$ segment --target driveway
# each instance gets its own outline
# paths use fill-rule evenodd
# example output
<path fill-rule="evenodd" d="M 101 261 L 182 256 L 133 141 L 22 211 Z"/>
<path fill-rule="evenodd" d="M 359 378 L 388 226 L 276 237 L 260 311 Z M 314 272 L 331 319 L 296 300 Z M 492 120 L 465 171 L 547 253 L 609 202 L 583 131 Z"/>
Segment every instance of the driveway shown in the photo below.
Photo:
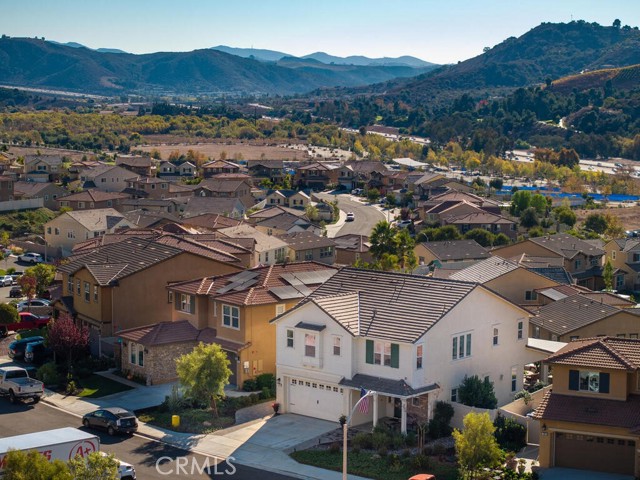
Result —
<path fill-rule="evenodd" d="M 321 199 L 328 201 L 332 201 L 337 200 L 339 209 L 344 212 L 353 212 L 355 216 L 355 221 L 346 223 L 338 230 L 327 228 L 329 238 L 347 234 L 359 234 L 369 236 L 373 228 L 379 221 L 387 219 L 384 213 L 374 206 L 366 204 L 349 194 L 341 194 L 335 195 L 327 193 L 317 193 L 316 196 Z"/>
<path fill-rule="evenodd" d="M 590 471 L 564 468 L 552 468 L 548 469 L 540 469 L 539 473 L 542 480 L 633 480 L 633 476 Z"/>

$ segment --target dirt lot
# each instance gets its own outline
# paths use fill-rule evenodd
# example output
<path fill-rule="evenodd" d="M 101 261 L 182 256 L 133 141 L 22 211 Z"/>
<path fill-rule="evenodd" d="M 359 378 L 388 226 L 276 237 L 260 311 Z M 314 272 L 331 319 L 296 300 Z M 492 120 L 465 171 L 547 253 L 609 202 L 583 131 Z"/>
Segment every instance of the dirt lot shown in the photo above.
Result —
<path fill-rule="evenodd" d="M 633 207 L 619 208 L 609 208 L 601 210 L 576 210 L 576 214 L 578 218 L 578 223 L 584 222 L 585 218 L 591 213 L 603 213 L 612 215 L 619 218 L 620 222 L 625 230 L 635 230 L 640 229 L 640 206 L 631 206 Z"/>
<path fill-rule="evenodd" d="M 43 147 L 24 147 L 10 146 L 8 152 L 12 158 L 29 155 L 35 155 L 39 152 L 43 155 L 59 155 L 68 157 L 75 161 L 80 161 L 85 154 L 88 157 L 94 156 L 92 152 L 82 152 L 73 150 Z"/>
<path fill-rule="evenodd" d="M 219 159 L 222 152 L 226 152 L 226 158 L 230 160 L 236 159 L 253 160 L 258 160 L 262 158 L 268 159 L 289 160 L 307 160 L 310 158 L 306 150 L 301 150 L 286 148 L 286 146 L 260 145 L 252 145 L 244 143 L 224 144 L 226 143 L 209 143 L 195 144 L 184 143 L 180 144 L 167 144 L 149 145 L 137 147 L 137 149 L 149 152 L 155 149 L 160 152 L 162 159 L 167 159 L 173 150 L 181 153 L 186 154 L 188 150 L 193 150 L 197 152 L 201 152 L 209 158 L 214 159 Z"/>

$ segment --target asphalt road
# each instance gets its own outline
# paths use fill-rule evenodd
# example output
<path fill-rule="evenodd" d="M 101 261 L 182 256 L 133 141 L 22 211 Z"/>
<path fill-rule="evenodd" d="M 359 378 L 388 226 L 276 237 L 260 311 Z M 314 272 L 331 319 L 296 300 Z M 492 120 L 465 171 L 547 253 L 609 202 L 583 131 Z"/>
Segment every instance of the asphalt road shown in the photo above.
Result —
<path fill-rule="evenodd" d="M 0 261 L 0 269 L 5 270 L 12 267 L 19 272 L 24 272 L 28 268 L 33 265 L 21 262 L 18 262 L 17 257 L 13 256 L 10 256 Z M 9 297 L 9 292 L 11 288 L 10 286 L 8 287 L 0 287 L 0 303 L 8 303 L 13 299 Z"/>
<path fill-rule="evenodd" d="M 195 479 L 212 478 L 216 479 L 227 478 L 235 480 L 271 480 L 295 478 L 238 465 L 230 461 L 230 464 L 223 461 L 214 470 L 215 458 L 195 454 L 140 436 L 119 436 L 111 437 L 102 432 L 92 430 L 100 439 L 102 451 L 113 453 L 115 457 L 134 465 L 138 480 L 157 479 Z M 22 404 L 12 405 L 6 398 L 0 398 L 0 438 L 64 427 L 74 427 L 84 429 L 79 418 L 42 403 L 36 405 Z M 177 473 L 177 462 L 185 462 L 184 460 L 174 460 L 181 457 L 186 457 L 186 468 Z M 198 474 L 200 467 L 208 464 L 212 467 L 209 474 Z M 157 459 L 163 459 L 158 468 L 156 466 Z"/>
<path fill-rule="evenodd" d="M 386 219 L 385 214 L 381 212 L 373 206 L 354 200 L 350 194 L 340 194 L 336 195 L 325 193 L 316 193 L 319 198 L 329 201 L 338 200 L 338 207 L 345 212 L 353 212 L 356 219 L 352 222 L 347 222 L 334 236 L 349 234 L 353 234 L 370 235 L 373 228 L 379 221 Z"/>

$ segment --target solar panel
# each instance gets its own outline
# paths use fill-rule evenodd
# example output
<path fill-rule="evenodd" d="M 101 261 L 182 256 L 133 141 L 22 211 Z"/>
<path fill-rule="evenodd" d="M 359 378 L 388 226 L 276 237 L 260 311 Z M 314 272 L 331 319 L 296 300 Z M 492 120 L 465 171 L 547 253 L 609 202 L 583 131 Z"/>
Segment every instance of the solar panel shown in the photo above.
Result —
<path fill-rule="evenodd" d="M 286 274 L 281 274 L 281 278 L 288 282 L 290 284 L 295 286 L 298 285 L 303 285 L 303 283 L 297 276 L 297 274 L 291 273 L 284 273 Z"/>
<path fill-rule="evenodd" d="M 283 286 L 279 287 L 273 287 L 268 290 L 282 300 L 298 298 L 303 298 L 305 295 L 291 286 Z"/>
<path fill-rule="evenodd" d="M 257 283 L 259 281 L 256 279 L 250 279 L 239 285 L 233 288 L 233 290 L 237 291 L 241 291 Z"/>
<path fill-rule="evenodd" d="M 256 271 L 246 270 L 244 271 L 239 273 L 228 279 L 231 282 L 242 282 L 242 281 L 254 278 L 260 275 L 260 272 Z"/>

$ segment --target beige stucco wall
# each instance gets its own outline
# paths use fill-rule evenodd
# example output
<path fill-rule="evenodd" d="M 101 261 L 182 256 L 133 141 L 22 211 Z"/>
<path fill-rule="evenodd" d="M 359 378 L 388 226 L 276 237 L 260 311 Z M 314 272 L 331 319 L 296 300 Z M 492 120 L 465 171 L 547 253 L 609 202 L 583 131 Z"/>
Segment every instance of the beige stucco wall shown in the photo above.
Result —
<path fill-rule="evenodd" d="M 537 305 L 541 303 L 537 300 L 526 300 L 525 292 L 541 288 L 548 288 L 559 284 L 552 280 L 525 269 L 526 268 L 519 268 L 484 284 L 488 287 L 503 296 L 517 305 Z"/>
<path fill-rule="evenodd" d="M 582 397 L 625 401 L 627 398 L 628 379 L 627 372 L 619 370 L 595 368 L 578 367 L 558 364 L 553 364 L 553 390 L 554 394 L 561 394 Z M 596 371 L 610 374 L 610 392 L 609 394 L 569 390 L 569 370 Z"/>
<path fill-rule="evenodd" d="M 510 258 L 521 255 L 526 253 L 531 256 L 558 257 L 556 254 L 528 240 L 527 241 L 521 242 L 515 244 L 497 248 L 491 251 L 491 255 L 499 256 L 503 258 Z"/>
<path fill-rule="evenodd" d="M 61 248 L 66 252 L 70 252 L 75 244 L 87 239 L 88 230 L 66 213 L 44 224 L 45 240 L 49 247 L 56 248 Z M 73 232 L 74 238 L 69 238 L 69 232 Z M 52 234 L 47 233 L 50 226 Z M 59 233 L 56 236 L 56 228 L 58 228 Z"/>

